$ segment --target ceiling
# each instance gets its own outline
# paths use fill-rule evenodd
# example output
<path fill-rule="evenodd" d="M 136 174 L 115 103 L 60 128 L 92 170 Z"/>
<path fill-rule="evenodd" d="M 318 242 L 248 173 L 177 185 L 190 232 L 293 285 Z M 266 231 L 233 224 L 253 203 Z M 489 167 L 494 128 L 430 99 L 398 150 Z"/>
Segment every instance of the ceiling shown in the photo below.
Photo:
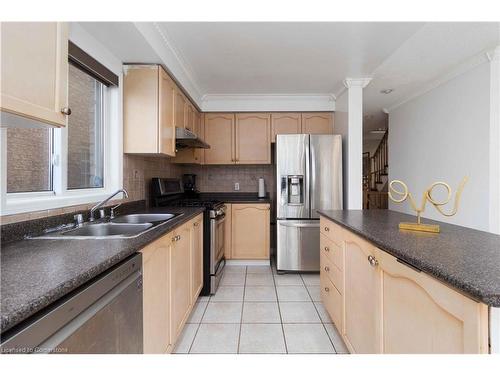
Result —
<path fill-rule="evenodd" d="M 202 108 L 210 99 L 222 96 L 242 97 L 254 95 L 300 95 L 316 99 L 319 95 L 340 96 L 344 90 L 343 81 L 346 77 L 373 77 L 364 91 L 364 128 L 368 139 L 370 130 L 387 126 L 387 116 L 382 110 L 391 108 L 436 85 L 439 81 L 478 63 L 478 56 L 500 44 L 500 23 L 468 23 L 356 22 L 249 22 L 245 23 L 221 22 L 191 22 L 127 23 L 93 22 L 79 24 L 124 62 L 162 63 L 167 67 L 195 102 Z M 395 90 L 388 95 L 380 94 L 381 90 L 388 88 Z M 485 59 L 485 53 L 479 59 Z"/>

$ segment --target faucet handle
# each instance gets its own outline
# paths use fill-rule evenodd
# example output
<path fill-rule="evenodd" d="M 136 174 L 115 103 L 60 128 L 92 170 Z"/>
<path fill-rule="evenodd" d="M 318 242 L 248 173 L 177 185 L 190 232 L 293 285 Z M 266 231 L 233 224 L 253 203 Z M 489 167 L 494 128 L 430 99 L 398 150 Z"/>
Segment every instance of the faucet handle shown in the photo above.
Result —
<path fill-rule="evenodd" d="M 82 214 L 76 214 L 75 216 L 74 214 L 75 226 L 80 227 L 82 226 L 84 221 L 83 216 Z"/>
<path fill-rule="evenodd" d="M 103 209 L 102 207 L 99 211 L 99 215 L 101 219 L 104 218 L 105 218 L 106 214 L 104 207 Z"/>

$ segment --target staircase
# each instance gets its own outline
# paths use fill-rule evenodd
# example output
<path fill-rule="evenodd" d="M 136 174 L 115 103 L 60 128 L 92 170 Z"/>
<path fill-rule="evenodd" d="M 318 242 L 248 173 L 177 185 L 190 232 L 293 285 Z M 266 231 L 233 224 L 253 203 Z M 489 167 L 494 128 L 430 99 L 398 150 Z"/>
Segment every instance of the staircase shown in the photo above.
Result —
<path fill-rule="evenodd" d="M 363 209 L 388 209 L 388 131 L 386 131 L 377 148 L 372 157 L 369 152 L 363 153 Z"/>

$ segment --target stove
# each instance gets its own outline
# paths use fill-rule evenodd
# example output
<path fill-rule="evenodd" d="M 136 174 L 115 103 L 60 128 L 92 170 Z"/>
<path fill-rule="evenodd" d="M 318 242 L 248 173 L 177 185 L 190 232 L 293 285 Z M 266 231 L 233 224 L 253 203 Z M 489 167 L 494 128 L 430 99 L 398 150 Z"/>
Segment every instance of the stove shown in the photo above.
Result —
<path fill-rule="evenodd" d="M 180 179 L 164 178 L 153 178 L 151 188 L 151 204 L 155 207 L 201 207 L 205 209 L 204 213 L 203 238 L 204 242 L 203 247 L 204 251 L 203 260 L 203 279 L 204 281 L 201 295 L 211 295 L 215 294 L 223 275 L 224 269 L 226 263 L 224 255 L 225 251 L 225 217 L 226 207 L 222 201 L 210 199 L 204 199 L 197 193 L 183 191 Z"/>

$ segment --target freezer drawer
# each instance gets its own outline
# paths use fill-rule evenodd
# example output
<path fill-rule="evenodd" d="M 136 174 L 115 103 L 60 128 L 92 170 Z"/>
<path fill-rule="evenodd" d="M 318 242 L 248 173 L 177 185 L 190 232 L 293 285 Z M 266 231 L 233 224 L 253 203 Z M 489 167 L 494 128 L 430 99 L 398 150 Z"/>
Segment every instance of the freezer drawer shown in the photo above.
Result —
<path fill-rule="evenodd" d="M 320 271 L 320 239 L 319 220 L 277 220 L 277 267 L 278 271 Z"/>

